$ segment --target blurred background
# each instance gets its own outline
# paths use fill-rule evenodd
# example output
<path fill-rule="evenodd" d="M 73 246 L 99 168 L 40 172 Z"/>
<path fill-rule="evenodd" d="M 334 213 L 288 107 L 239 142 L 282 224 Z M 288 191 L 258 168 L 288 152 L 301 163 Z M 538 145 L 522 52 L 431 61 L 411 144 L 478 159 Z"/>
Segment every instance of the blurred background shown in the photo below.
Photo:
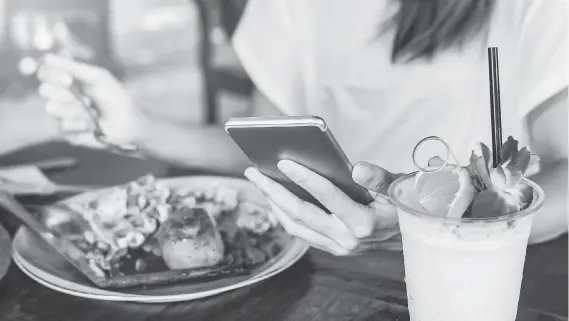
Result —
<path fill-rule="evenodd" d="M 170 117 L 189 124 L 204 123 L 220 123 L 229 116 L 249 115 L 253 89 L 252 83 L 240 65 L 229 41 L 248 0 L 0 0 L 0 108 L 17 110 L 18 123 L 11 125 L 32 128 L 53 126 L 44 111 L 45 101 L 37 95 L 38 83 L 36 75 L 39 59 L 48 52 L 62 52 L 77 59 L 106 68 L 123 82 L 138 105 L 159 117 Z M 155 160 L 138 160 L 100 151 L 71 146 L 63 142 L 52 142 L 23 149 L 0 157 L 0 166 L 17 164 L 65 156 L 78 160 L 79 166 L 66 172 L 66 180 L 78 183 L 109 185 L 128 181 L 146 173 L 158 175 L 187 175 L 193 170 L 173 168 Z M 116 175 L 92 175 L 97 172 L 109 170 L 108 163 L 119 169 Z M 14 129 L 6 128 L 1 134 L 7 140 L 15 140 L 9 135 Z M 54 129 L 34 129 L 39 133 Z M 55 173 L 52 178 L 57 181 L 60 177 Z M 27 123 L 20 124 L 22 119 L 28 119 Z"/>
<path fill-rule="evenodd" d="M 140 106 L 165 117 L 172 117 L 192 123 L 201 122 L 217 122 L 229 116 L 247 114 L 251 92 L 253 88 L 251 81 L 246 76 L 232 50 L 229 40 L 247 0 L 0 0 L 2 22 L 0 26 L 0 99 L 18 100 L 19 104 L 43 104 L 36 94 L 38 84 L 35 77 L 37 59 L 47 52 L 63 51 L 79 59 L 107 68 L 125 83 L 135 100 L 140 102 Z"/>

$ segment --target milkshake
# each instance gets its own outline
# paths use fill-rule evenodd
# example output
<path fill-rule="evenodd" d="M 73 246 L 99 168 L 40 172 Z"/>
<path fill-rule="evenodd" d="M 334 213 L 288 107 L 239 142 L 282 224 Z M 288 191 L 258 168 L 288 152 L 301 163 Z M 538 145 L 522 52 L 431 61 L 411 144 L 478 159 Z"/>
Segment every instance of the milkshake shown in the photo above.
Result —
<path fill-rule="evenodd" d="M 488 179 L 485 184 L 487 191 L 465 176 L 466 181 L 453 185 L 454 181 L 447 179 L 444 172 L 436 177 L 428 177 L 428 183 L 422 181 L 422 171 L 403 176 L 393 183 L 389 190 L 390 199 L 397 208 L 403 244 L 408 304 L 411 321 L 515 321 L 516 317 L 527 244 L 534 215 L 543 203 L 544 194 L 542 189 L 531 181 L 521 177 L 514 187 L 523 192 L 523 198 L 530 201 L 515 210 L 486 195 L 496 189 L 499 196 L 503 191 Z M 441 200 L 449 193 L 438 191 L 447 187 L 457 193 L 454 199 L 434 205 L 433 198 Z M 466 168 L 450 168 L 457 176 L 471 174 Z M 460 188 L 460 184 L 470 184 L 476 189 Z M 429 183 L 437 183 L 442 188 L 428 187 Z M 504 204 L 513 205 L 517 200 L 505 200 Z M 425 195 L 424 189 L 429 189 L 429 195 Z M 489 169 L 488 173 L 490 178 L 493 169 Z"/>

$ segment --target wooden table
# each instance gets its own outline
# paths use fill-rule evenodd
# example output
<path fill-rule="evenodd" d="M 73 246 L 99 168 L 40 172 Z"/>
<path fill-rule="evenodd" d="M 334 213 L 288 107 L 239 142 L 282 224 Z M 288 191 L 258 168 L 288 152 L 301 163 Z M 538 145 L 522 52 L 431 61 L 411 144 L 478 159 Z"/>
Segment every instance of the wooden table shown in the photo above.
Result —
<path fill-rule="evenodd" d="M 338 258 L 313 249 L 302 260 L 285 272 L 258 284 L 203 300 L 170 304 L 140 304 L 96 301 L 73 297 L 53 291 L 38 284 L 27 277 L 13 264 L 0 284 L 0 320 L 37 321 L 125 321 L 158 320 L 162 321 L 179 320 L 244 320 L 248 321 L 289 320 L 368 320 L 387 321 L 404 320 L 406 299 L 403 278 L 403 262 L 401 252 L 377 252 L 360 257 Z M 566 320 L 568 305 L 568 257 L 567 236 L 551 242 L 529 247 L 523 282 L 520 305 L 524 311 L 535 310 L 559 316 L 559 320 Z M 127 170 L 133 177 L 158 168 L 150 166 L 146 163 L 130 161 L 91 152 L 82 152 L 83 160 L 78 168 L 53 175 L 57 181 L 69 183 L 88 183 L 88 176 L 94 177 L 92 183 L 121 183 L 127 178 L 124 174 Z M 0 213 L 0 220 L 12 234 L 17 230 L 17 223 L 8 213 Z M 23 159 L 30 153 L 11 158 L 10 162 Z M 544 318 L 534 317 L 526 320 L 545 321 Z M 36 152 L 32 158 L 40 158 L 42 154 Z M 94 156 L 98 161 L 92 162 Z"/>

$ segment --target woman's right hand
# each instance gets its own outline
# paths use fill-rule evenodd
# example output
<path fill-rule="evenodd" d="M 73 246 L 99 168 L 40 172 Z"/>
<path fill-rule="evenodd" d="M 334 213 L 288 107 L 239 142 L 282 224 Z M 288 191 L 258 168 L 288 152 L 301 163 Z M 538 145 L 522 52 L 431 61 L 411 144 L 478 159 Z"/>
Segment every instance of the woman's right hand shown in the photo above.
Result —
<path fill-rule="evenodd" d="M 64 138 L 74 145 L 80 145 L 95 148 L 101 148 L 105 146 L 97 141 L 93 134 L 95 124 L 80 100 L 69 88 L 73 85 L 79 85 L 84 95 L 94 102 L 98 112 L 98 123 L 101 130 L 106 136 L 109 142 L 115 144 L 136 143 L 139 136 L 143 131 L 144 125 L 147 121 L 143 112 L 135 107 L 128 93 L 121 83 L 107 70 L 94 66 L 82 63 L 61 56 L 47 55 L 43 65 L 38 72 L 38 77 L 41 82 L 39 91 L 41 96 L 47 100 L 46 111 L 58 120 Z"/>

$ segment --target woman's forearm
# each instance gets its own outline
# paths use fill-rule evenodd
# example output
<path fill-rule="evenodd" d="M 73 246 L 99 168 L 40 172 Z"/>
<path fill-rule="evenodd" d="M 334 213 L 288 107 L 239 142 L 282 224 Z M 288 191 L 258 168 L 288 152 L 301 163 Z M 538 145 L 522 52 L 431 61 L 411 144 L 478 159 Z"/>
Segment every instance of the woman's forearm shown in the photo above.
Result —
<path fill-rule="evenodd" d="M 540 186 L 544 191 L 546 196 L 545 201 L 542 207 L 536 214 L 530 239 L 531 242 L 538 242 L 551 236 L 551 235 L 560 234 L 567 231 L 567 226 L 568 222 L 567 217 L 567 195 L 568 161 L 567 159 L 550 164 L 543 164 L 541 172 L 530 178 Z"/>
<path fill-rule="evenodd" d="M 178 166 L 212 171 L 229 174 L 242 174 L 245 168 L 250 164 L 247 158 L 240 149 L 220 126 L 209 126 L 186 124 L 153 117 L 151 120 L 146 121 L 145 125 L 141 126 L 142 131 L 136 143 L 141 149 L 143 153 L 153 157 Z"/>
<path fill-rule="evenodd" d="M 151 156 L 179 166 L 216 171 L 223 173 L 242 175 L 245 168 L 251 164 L 249 160 L 224 130 L 221 126 L 208 126 L 188 124 L 173 121 L 151 113 L 147 108 L 140 116 L 145 124 L 139 127 L 146 129 L 138 136 L 142 138 L 137 143 L 145 153 Z M 281 115 L 279 109 L 257 91 L 253 95 L 251 112 L 253 116 L 274 116 Z"/>

